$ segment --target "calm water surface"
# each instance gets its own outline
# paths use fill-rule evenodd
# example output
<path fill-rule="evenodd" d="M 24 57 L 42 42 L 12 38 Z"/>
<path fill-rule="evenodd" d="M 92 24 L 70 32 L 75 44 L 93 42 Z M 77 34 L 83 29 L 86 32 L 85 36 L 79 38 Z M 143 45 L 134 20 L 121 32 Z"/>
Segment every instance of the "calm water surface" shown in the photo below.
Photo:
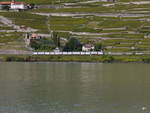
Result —
<path fill-rule="evenodd" d="M 150 113 L 150 64 L 112 64 L 78 63 L 0 63 L 0 113 Z"/>

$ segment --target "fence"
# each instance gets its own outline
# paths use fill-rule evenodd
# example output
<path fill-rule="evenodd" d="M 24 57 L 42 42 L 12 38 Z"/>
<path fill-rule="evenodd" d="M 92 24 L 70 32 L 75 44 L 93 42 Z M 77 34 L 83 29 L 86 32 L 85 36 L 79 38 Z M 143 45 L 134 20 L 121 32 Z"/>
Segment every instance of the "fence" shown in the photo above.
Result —
<path fill-rule="evenodd" d="M 34 52 L 31 54 L 36 55 L 101 55 L 105 54 L 102 52 L 93 51 L 91 52 Z"/>

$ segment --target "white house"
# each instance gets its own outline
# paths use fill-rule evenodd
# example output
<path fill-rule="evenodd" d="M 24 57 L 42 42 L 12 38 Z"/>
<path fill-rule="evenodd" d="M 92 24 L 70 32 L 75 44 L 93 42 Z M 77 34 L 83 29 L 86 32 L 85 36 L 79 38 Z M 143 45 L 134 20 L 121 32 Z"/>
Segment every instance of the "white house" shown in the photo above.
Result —
<path fill-rule="evenodd" d="M 87 51 L 85 52 L 89 51 L 93 51 L 95 49 L 94 45 L 90 44 L 86 44 L 82 46 L 82 51 Z"/>
<path fill-rule="evenodd" d="M 26 6 L 24 2 L 11 2 L 10 9 L 17 10 L 22 10 L 26 9 Z"/>
<path fill-rule="evenodd" d="M 8 9 L 17 10 L 22 10 L 27 9 L 27 5 L 23 2 L 17 2 L 14 0 L 10 1 L 6 1 L 0 2 L 0 9 L 3 9 L 5 7 L 6 8 L 7 6 Z"/>

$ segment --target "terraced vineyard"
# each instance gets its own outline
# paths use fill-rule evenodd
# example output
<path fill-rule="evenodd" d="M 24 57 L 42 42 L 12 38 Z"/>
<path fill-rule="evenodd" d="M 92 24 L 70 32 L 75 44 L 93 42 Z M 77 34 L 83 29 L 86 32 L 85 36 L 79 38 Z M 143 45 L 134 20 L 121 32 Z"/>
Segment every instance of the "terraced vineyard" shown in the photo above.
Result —
<path fill-rule="evenodd" d="M 150 1 L 148 0 L 140 1 L 142 0 L 119 0 L 115 2 L 103 2 L 99 0 L 57 0 L 59 1 L 53 0 L 25 0 L 26 2 L 31 3 L 40 4 L 38 9 L 35 9 L 31 11 L 21 12 L 0 12 L 0 15 L 5 17 L 11 20 L 15 24 L 21 26 L 23 25 L 37 30 L 37 33 L 49 35 L 49 29 L 52 31 L 57 31 L 62 38 L 68 38 L 68 36 L 74 36 L 78 38 L 82 43 L 101 43 L 105 49 L 105 52 L 137 52 L 150 53 Z M 0 29 L 9 31 L 15 29 L 9 26 L 3 26 L 0 22 Z M 17 35 L 14 33 L 8 33 L 4 35 Z M 5 37 L 2 35 L 0 35 L 0 38 Z M 20 32 L 22 34 L 22 38 L 24 33 Z"/>

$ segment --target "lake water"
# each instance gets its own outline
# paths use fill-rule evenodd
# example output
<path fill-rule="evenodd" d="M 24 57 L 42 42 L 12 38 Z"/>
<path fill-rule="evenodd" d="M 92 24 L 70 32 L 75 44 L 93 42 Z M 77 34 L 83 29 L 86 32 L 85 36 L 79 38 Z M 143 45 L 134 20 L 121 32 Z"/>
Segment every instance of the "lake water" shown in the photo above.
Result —
<path fill-rule="evenodd" d="M 90 63 L 0 63 L 0 113 L 150 113 L 150 64 L 112 64 Z"/>

